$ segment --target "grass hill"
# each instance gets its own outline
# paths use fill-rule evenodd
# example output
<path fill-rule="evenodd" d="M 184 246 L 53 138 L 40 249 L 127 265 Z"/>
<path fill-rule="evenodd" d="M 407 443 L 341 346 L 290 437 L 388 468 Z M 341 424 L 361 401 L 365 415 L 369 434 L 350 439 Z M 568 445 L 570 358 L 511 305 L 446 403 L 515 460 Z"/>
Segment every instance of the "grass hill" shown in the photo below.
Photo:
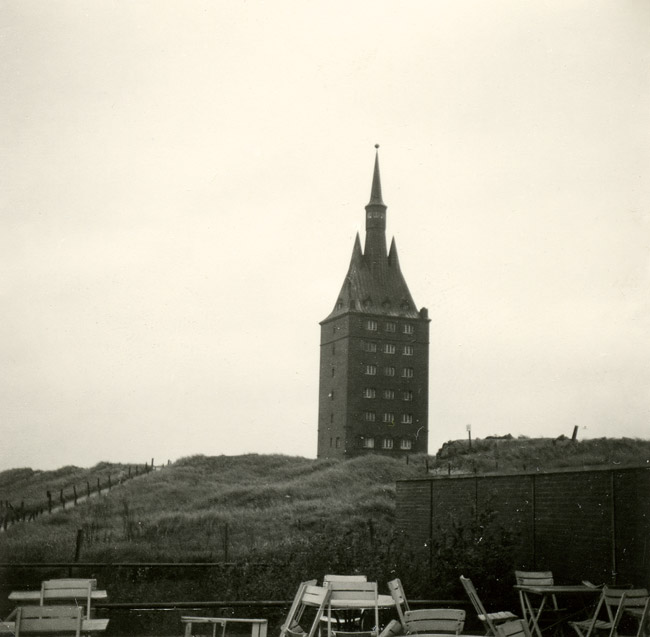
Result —
<path fill-rule="evenodd" d="M 540 470 L 574 466 L 639 465 L 650 463 L 650 441 L 626 439 L 598 439 L 575 442 L 565 439 L 514 439 L 507 437 L 473 441 L 471 450 L 467 441 L 447 442 L 435 457 L 411 456 L 408 462 L 378 455 L 364 456 L 349 461 L 319 460 L 275 455 L 199 456 L 188 457 L 158 471 L 149 472 L 119 484 L 120 477 L 127 477 L 128 466 L 102 463 L 88 470 L 70 466 L 51 472 L 16 469 L 0 472 L 0 501 L 24 502 L 26 510 L 47 508 L 46 492 L 66 492 L 69 500 L 73 484 L 80 495 L 99 478 L 104 485 L 111 474 L 113 487 L 110 494 L 50 515 L 39 516 L 34 522 L 13 524 L 0 537 L 0 559 L 6 561 L 61 561 L 73 558 L 77 529 L 83 529 L 82 561 L 206 561 L 235 560 L 255 554 L 260 560 L 277 550 L 298 550 L 316 534 L 359 532 L 382 537 L 392 532 L 396 480 L 429 475 Z"/>

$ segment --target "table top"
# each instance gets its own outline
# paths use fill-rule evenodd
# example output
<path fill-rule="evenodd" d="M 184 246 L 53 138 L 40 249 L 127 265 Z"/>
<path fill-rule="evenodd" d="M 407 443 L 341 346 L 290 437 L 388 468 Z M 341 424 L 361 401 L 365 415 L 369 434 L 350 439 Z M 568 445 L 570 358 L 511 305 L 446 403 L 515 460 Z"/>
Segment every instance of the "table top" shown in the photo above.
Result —
<path fill-rule="evenodd" d="M 106 630 L 110 619 L 83 619 L 82 622 L 81 632 L 100 632 Z M 15 634 L 15 622 L 0 622 L 0 634 Z"/>
<path fill-rule="evenodd" d="M 520 591 L 529 593 L 542 595 L 547 594 L 570 594 L 593 593 L 601 593 L 601 588 L 588 586 L 582 584 L 577 585 L 515 585 L 514 588 Z"/>
<path fill-rule="evenodd" d="M 14 591 L 10 593 L 9 600 L 15 601 L 36 602 L 40 602 L 40 598 L 41 594 L 40 590 L 34 590 L 30 591 Z M 68 593 L 64 590 L 58 592 L 56 590 L 48 592 L 47 599 L 80 599 L 80 597 L 70 597 Z M 91 590 L 91 600 L 105 600 L 108 596 L 106 590 Z"/>
<path fill-rule="evenodd" d="M 372 605 L 368 599 L 330 599 L 329 603 L 332 609 L 337 609 L 355 608 L 360 609 L 367 608 Z M 395 607 L 395 602 L 391 595 L 385 595 L 379 594 L 377 597 L 378 607 L 383 608 Z"/>
<path fill-rule="evenodd" d="M 268 619 L 242 618 L 220 617 L 190 616 L 181 616 L 181 623 L 205 623 L 210 624 L 215 623 L 219 624 L 230 623 L 268 623 Z"/>

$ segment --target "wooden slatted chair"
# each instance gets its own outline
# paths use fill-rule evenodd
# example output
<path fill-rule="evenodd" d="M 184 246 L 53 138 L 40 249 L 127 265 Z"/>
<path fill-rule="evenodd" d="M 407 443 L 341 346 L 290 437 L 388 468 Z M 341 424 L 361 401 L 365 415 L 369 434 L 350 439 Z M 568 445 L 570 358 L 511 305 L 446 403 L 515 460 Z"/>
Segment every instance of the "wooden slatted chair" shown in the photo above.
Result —
<path fill-rule="evenodd" d="M 281 627 L 280 637 L 314 637 L 319 627 L 321 618 L 325 611 L 329 602 L 331 592 L 329 586 L 318 586 L 314 584 L 315 580 L 301 583 L 287 618 Z M 305 624 L 305 611 L 309 608 L 313 609 L 308 625 L 308 631 L 301 624 Z"/>
<path fill-rule="evenodd" d="M 604 587 L 592 617 L 588 620 L 569 622 L 579 637 L 590 637 L 597 631 L 606 631 L 609 637 L 617 636 L 618 626 L 624 614 L 629 610 L 639 621 L 638 629 L 635 637 L 641 637 L 644 633 L 648 615 L 649 597 L 647 589 L 617 589 Z"/>
<path fill-rule="evenodd" d="M 82 608 L 77 606 L 37 606 L 32 606 L 19 607 L 16 612 L 15 637 L 22 637 L 30 635 L 54 635 L 58 637 L 80 637 L 83 618 Z"/>
<path fill-rule="evenodd" d="M 464 627 L 466 614 L 464 610 L 456 609 L 428 609 L 412 610 L 406 611 L 403 624 L 406 635 L 421 634 L 444 634 L 457 635 L 461 634 Z"/>
<path fill-rule="evenodd" d="M 70 605 L 71 603 L 85 607 L 85 617 L 90 620 L 91 610 L 91 599 L 92 591 L 96 586 L 96 580 L 86 579 L 70 579 L 56 579 L 43 581 L 41 585 L 40 600 L 40 605 L 43 606 L 47 604 L 51 605 L 58 602 Z"/>
<path fill-rule="evenodd" d="M 330 595 L 328 606 L 328 633 L 334 637 L 378 637 L 379 631 L 379 617 L 377 583 L 375 582 L 343 581 L 338 580 L 329 583 Z M 355 600 L 357 606 L 366 610 L 359 620 L 346 623 L 344 629 L 338 626 L 332 627 L 331 619 L 333 610 L 332 605 L 338 601 L 344 604 L 346 600 Z M 362 624 L 369 621 L 372 625 L 369 629 L 365 629 Z"/>
<path fill-rule="evenodd" d="M 346 625 L 361 623 L 362 614 L 358 611 L 349 610 L 341 612 L 333 610 L 331 615 L 324 616 L 320 621 L 325 621 L 334 622 L 339 629 L 344 629 Z M 367 582 L 367 576 L 362 574 L 343 575 L 337 574 L 325 574 L 323 578 L 324 585 L 336 582 L 347 582 L 356 583 Z"/>
<path fill-rule="evenodd" d="M 315 586 L 317 582 L 315 579 L 301 582 L 294 597 L 286 620 L 282 625 L 280 631 L 280 637 L 284 637 L 288 630 L 295 629 L 299 624 L 301 615 L 304 610 L 304 604 L 302 604 L 302 598 L 306 588 L 309 586 Z M 300 608 L 300 615 L 297 614 Z"/>
<path fill-rule="evenodd" d="M 509 611 L 503 611 L 488 613 L 482 603 L 471 580 L 461 575 L 460 580 L 477 613 L 479 620 L 483 623 L 486 630 L 486 635 L 497 636 L 496 627 L 500 624 L 509 621 L 518 619 L 517 616 Z"/>
<path fill-rule="evenodd" d="M 563 616 L 566 616 L 566 609 L 559 606 L 555 595 L 550 596 L 551 603 L 549 607 L 546 603 L 547 596 L 542 596 L 539 605 L 535 607 L 530 604 L 531 595 L 526 597 L 522 591 L 519 591 L 520 604 L 522 609 L 527 607 L 531 615 L 535 617 L 535 622 L 540 625 L 544 626 L 548 629 L 554 626 L 561 634 L 561 623 L 563 623 Z M 554 586 L 554 579 L 552 571 L 525 571 L 515 570 L 515 577 L 517 585 L 524 586 Z"/>

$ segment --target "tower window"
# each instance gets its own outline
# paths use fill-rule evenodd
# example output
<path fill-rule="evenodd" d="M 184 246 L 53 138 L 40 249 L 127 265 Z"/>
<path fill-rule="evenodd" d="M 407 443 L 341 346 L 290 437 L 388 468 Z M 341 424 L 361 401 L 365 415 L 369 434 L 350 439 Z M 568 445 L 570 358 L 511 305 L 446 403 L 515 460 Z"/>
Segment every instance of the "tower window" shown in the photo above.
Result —
<path fill-rule="evenodd" d="M 395 367 L 389 366 L 385 367 L 384 368 L 384 375 L 389 376 L 395 376 Z"/>
<path fill-rule="evenodd" d="M 411 324 L 404 324 L 403 327 L 403 333 L 406 334 L 413 334 L 414 332 L 414 326 Z"/>
<path fill-rule="evenodd" d="M 405 450 L 410 450 L 412 447 L 412 441 L 407 439 L 402 439 L 400 442 L 400 449 Z"/>
<path fill-rule="evenodd" d="M 376 396 L 376 390 L 373 388 L 365 388 L 363 394 L 364 398 L 375 398 Z"/>
<path fill-rule="evenodd" d="M 389 438 L 384 438 L 382 441 L 382 448 L 385 449 L 392 449 L 393 447 L 393 440 Z"/>
<path fill-rule="evenodd" d="M 396 323 L 392 322 L 387 322 L 385 325 L 385 330 L 388 332 L 395 332 L 396 330 Z"/>
<path fill-rule="evenodd" d="M 340 446 L 340 438 L 338 437 L 336 437 L 336 448 L 339 448 Z"/>
<path fill-rule="evenodd" d="M 384 353 L 389 354 L 395 354 L 396 349 L 394 344 L 385 344 L 384 347 Z"/>
<path fill-rule="evenodd" d="M 409 390 L 402 392 L 402 399 L 405 401 L 413 401 L 413 391 Z"/>
<path fill-rule="evenodd" d="M 373 342 L 365 341 L 363 343 L 363 350 L 367 352 L 376 352 L 377 350 L 377 344 Z"/>
<path fill-rule="evenodd" d="M 414 372 L 413 368 L 407 367 L 406 367 L 402 369 L 402 377 L 405 378 L 413 378 Z"/>
<path fill-rule="evenodd" d="M 364 420 L 367 422 L 375 422 L 376 418 L 375 412 L 367 411 L 365 412 L 364 413 Z"/>
<path fill-rule="evenodd" d="M 376 375 L 377 371 L 377 366 L 375 365 L 366 365 L 365 370 L 365 374 L 368 375 Z"/>
<path fill-rule="evenodd" d="M 332 378 L 335 374 L 335 369 L 333 366 L 331 369 L 331 372 Z"/>
<path fill-rule="evenodd" d="M 401 423 L 404 424 L 412 424 L 413 422 L 413 418 L 412 414 L 402 414 L 401 419 Z"/>
<path fill-rule="evenodd" d="M 377 331 L 378 327 L 377 321 L 373 320 L 367 320 L 366 323 L 366 329 L 370 331 Z"/>
<path fill-rule="evenodd" d="M 394 414 L 395 413 L 387 412 L 383 414 L 383 423 L 394 424 L 395 419 Z"/>
<path fill-rule="evenodd" d="M 395 398 L 395 391 L 391 389 L 384 389 L 383 392 L 383 398 L 389 400 L 391 400 Z"/>
<path fill-rule="evenodd" d="M 406 355 L 413 355 L 414 349 L 412 345 L 404 345 L 403 350 L 403 354 Z"/>
<path fill-rule="evenodd" d="M 362 440 L 362 446 L 365 448 L 373 449 L 375 445 L 375 441 L 373 437 L 364 437 Z"/>

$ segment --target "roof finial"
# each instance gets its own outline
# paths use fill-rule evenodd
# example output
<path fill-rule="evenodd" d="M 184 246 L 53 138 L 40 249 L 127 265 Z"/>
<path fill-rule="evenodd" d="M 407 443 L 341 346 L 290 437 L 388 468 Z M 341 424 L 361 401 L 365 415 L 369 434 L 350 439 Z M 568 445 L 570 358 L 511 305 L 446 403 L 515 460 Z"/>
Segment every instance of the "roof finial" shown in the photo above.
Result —
<path fill-rule="evenodd" d="M 378 149 L 379 149 L 380 145 L 379 144 L 375 144 L 375 148 Z"/>

